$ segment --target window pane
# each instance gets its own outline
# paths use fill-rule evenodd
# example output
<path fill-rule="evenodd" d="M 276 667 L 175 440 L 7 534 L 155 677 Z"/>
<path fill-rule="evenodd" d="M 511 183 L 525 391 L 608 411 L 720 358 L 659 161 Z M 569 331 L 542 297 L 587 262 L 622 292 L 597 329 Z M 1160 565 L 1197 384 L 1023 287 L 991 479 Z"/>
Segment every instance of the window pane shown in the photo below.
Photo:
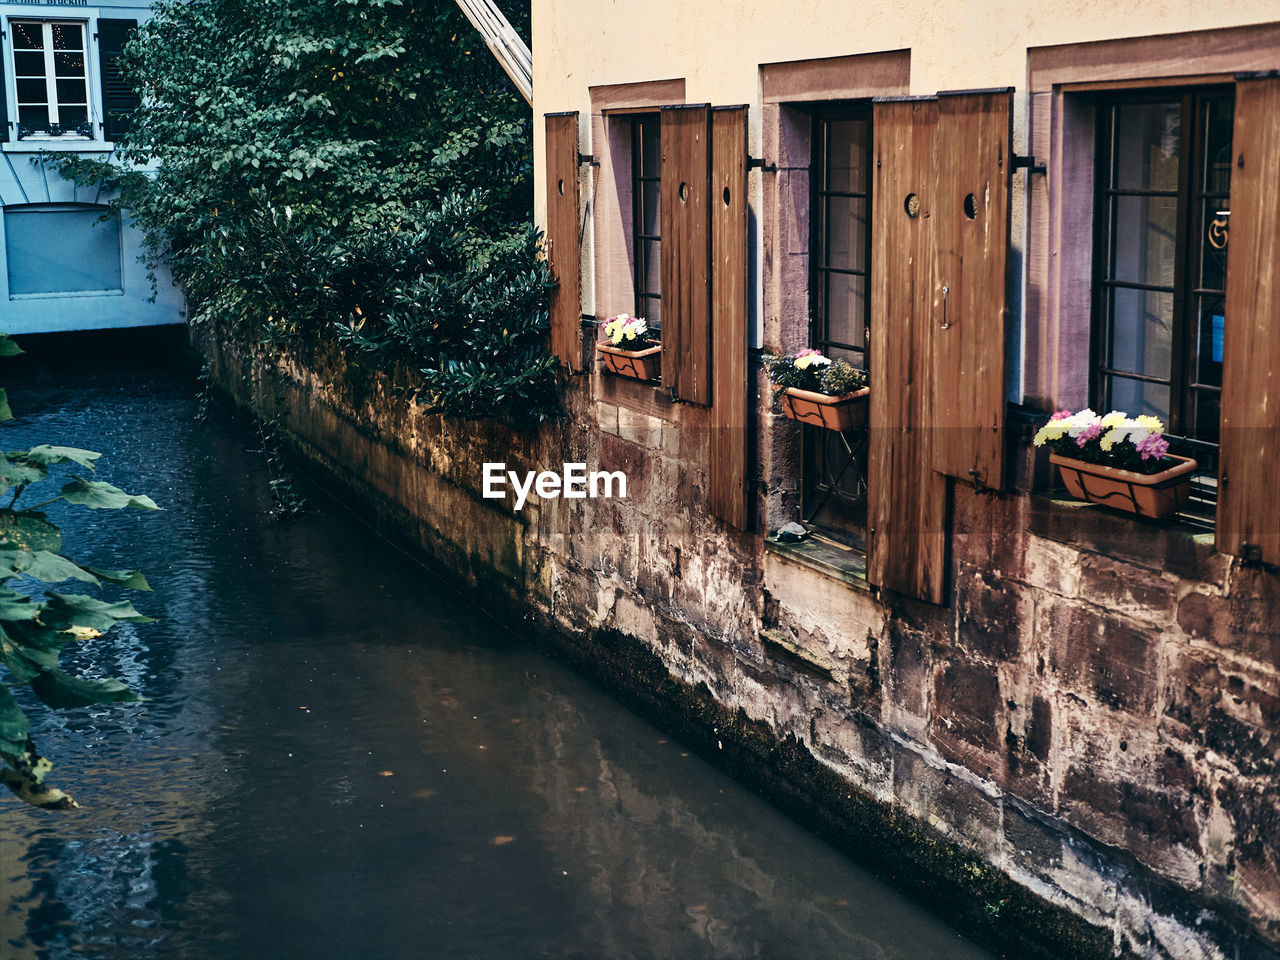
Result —
<path fill-rule="evenodd" d="M 864 340 L 866 317 L 866 278 L 842 274 L 826 274 L 826 294 L 825 339 L 860 348 L 865 348 Z"/>
<path fill-rule="evenodd" d="M 72 132 L 87 121 L 87 109 L 85 105 L 64 105 L 59 107 L 59 123 L 64 132 Z"/>
<path fill-rule="evenodd" d="M 98 223 L 103 207 L 65 210 L 9 209 L 5 211 L 4 222 L 10 295 L 121 290 L 120 226 L 118 219 Z"/>
<path fill-rule="evenodd" d="M 78 104 L 82 105 L 86 103 L 86 89 L 84 80 L 56 80 L 57 94 L 59 105 L 71 105 Z M 67 119 L 63 117 L 64 124 Z"/>
<path fill-rule="evenodd" d="M 1115 198 L 1115 217 L 1112 258 L 1112 279 L 1173 287 L 1176 256 L 1177 202 L 1176 197 L 1122 197 Z"/>
<path fill-rule="evenodd" d="M 55 75 L 60 77 L 85 78 L 85 58 L 83 52 L 75 52 L 73 53 L 54 53 Z"/>
<path fill-rule="evenodd" d="M 28 128 L 32 133 L 44 133 L 49 125 L 49 112 L 47 106 L 41 105 L 37 106 L 19 106 L 19 124 Z"/>
<path fill-rule="evenodd" d="M 645 296 L 640 298 L 637 308 L 637 315 L 646 320 L 650 328 L 656 329 L 661 327 L 661 302 L 659 297 Z"/>
<path fill-rule="evenodd" d="M 639 121 L 642 158 L 641 170 L 644 177 L 660 177 L 661 154 L 660 149 L 660 127 L 659 122 L 656 118 Z"/>
<path fill-rule="evenodd" d="M 1195 392 L 1194 413 L 1194 423 L 1189 433 L 1194 439 L 1217 444 L 1220 438 L 1220 392 L 1204 390 Z"/>
<path fill-rule="evenodd" d="M 1199 383 L 1222 386 L 1222 364 L 1225 317 L 1224 301 L 1221 296 L 1205 295 L 1199 297 L 1197 350 L 1194 381 Z"/>
<path fill-rule="evenodd" d="M 1229 190 L 1231 166 L 1231 150 L 1234 116 L 1234 99 L 1212 99 L 1206 103 L 1206 126 L 1203 187 L 1206 192 L 1216 192 L 1226 194 Z"/>
<path fill-rule="evenodd" d="M 79 25 L 54 23 L 52 27 L 53 48 L 57 50 L 76 51 L 83 50 L 82 35 L 82 30 Z"/>
<path fill-rule="evenodd" d="M 643 199 L 642 212 L 642 222 L 640 226 L 640 232 L 650 236 L 660 236 L 660 182 L 642 181 L 641 186 Z"/>
<path fill-rule="evenodd" d="M 1119 288 L 1111 290 L 1112 314 L 1110 352 L 1112 368 L 1154 377 L 1169 378 L 1171 369 L 1171 334 L 1173 310 L 1173 295 L 1169 293 Z"/>
<path fill-rule="evenodd" d="M 1112 381 L 1110 408 L 1120 410 L 1131 416 L 1152 415 L 1160 418 L 1168 426 L 1169 406 L 1169 387 L 1115 376 Z"/>
<path fill-rule="evenodd" d="M 1202 232 L 1199 238 L 1200 258 L 1198 285 L 1201 289 L 1225 290 L 1225 275 L 1229 231 L 1228 200 L 1209 198 L 1201 202 L 1202 215 L 1200 220 Z"/>
<path fill-rule="evenodd" d="M 15 76 L 20 77 L 44 77 L 44 53 L 36 52 L 19 52 L 14 52 Z"/>
<path fill-rule="evenodd" d="M 641 292 L 647 293 L 660 294 L 661 288 L 661 266 L 660 241 L 642 241 L 641 245 L 643 288 Z"/>
<path fill-rule="evenodd" d="M 47 86 L 43 79 L 33 80 L 26 79 L 16 81 L 17 97 L 19 104 L 47 104 Z"/>
<path fill-rule="evenodd" d="M 827 248 L 823 251 L 825 262 L 820 265 L 846 269 L 866 270 L 867 201 L 863 199 L 832 197 L 825 202 Z"/>
<path fill-rule="evenodd" d="M 42 24 L 33 23 L 13 23 L 13 41 L 14 49 L 40 50 L 44 48 Z"/>
<path fill-rule="evenodd" d="M 1181 151 L 1181 105 L 1180 100 L 1155 104 L 1125 104 L 1114 107 L 1115 172 L 1115 186 L 1121 189 L 1147 189 L 1176 191 L 1178 187 L 1178 170 Z"/>
<path fill-rule="evenodd" d="M 866 157 L 869 122 L 865 120 L 841 120 L 828 122 L 826 126 L 828 140 L 827 153 L 828 164 L 826 190 L 850 193 L 866 193 L 867 180 Z"/>

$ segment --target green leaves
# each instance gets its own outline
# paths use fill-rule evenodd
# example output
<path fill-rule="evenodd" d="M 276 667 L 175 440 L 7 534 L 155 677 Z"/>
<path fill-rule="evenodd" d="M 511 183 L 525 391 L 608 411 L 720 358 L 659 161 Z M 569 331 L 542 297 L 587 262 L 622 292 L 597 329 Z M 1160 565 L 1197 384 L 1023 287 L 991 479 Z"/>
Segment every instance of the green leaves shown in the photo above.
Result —
<path fill-rule="evenodd" d="M 85 506 L 91 509 L 121 509 L 127 507 L 151 510 L 161 509 L 149 497 L 130 495 L 108 483 L 100 481 L 89 481 L 74 476 L 60 491 L 60 498 L 72 503 Z"/>
<path fill-rule="evenodd" d="M 0 686 L 0 753 L 19 754 L 23 752 L 29 735 L 29 721 L 7 687 Z"/>
<path fill-rule="evenodd" d="M 40 674 L 31 683 L 32 689 L 44 704 L 54 709 L 74 708 L 106 703 L 125 702 L 138 702 L 142 699 L 132 692 L 124 683 L 117 679 L 98 680 L 77 678 L 69 675 L 58 668 Z"/>
<path fill-rule="evenodd" d="M 59 528 L 45 519 L 45 514 L 31 511 L 0 510 L 0 546 L 18 549 L 60 551 L 62 540 Z"/>

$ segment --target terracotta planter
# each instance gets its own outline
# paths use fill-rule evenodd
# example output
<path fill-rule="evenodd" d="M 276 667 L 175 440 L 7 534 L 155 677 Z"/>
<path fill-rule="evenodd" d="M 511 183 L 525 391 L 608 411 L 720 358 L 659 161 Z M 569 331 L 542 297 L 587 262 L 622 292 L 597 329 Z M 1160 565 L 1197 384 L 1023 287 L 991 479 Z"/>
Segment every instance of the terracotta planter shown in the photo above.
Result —
<path fill-rule="evenodd" d="M 596 348 L 605 362 L 605 369 L 617 375 L 642 380 L 658 380 L 661 376 L 661 344 L 637 351 L 624 350 L 609 344 L 599 343 Z"/>
<path fill-rule="evenodd" d="M 780 399 L 784 416 L 805 423 L 833 430 L 844 430 L 863 427 L 867 421 L 870 387 L 865 387 L 852 393 L 835 396 L 789 387 L 784 392 Z"/>
<path fill-rule="evenodd" d="M 1075 497 L 1146 517 L 1159 518 L 1170 516 L 1183 508 L 1189 499 L 1191 477 L 1198 465 L 1194 459 L 1170 455 L 1175 464 L 1158 473 L 1149 475 L 1107 466 L 1089 463 L 1052 453 L 1049 461 L 1058 466 L 1060 474 L 1069 492 Z"/>

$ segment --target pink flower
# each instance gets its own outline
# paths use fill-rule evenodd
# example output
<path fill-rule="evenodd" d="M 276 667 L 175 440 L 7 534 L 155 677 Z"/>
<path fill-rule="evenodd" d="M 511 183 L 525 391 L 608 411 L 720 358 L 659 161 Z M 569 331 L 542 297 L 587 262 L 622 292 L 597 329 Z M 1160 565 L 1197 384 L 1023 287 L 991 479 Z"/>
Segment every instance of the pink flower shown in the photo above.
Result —
<path fill-rule="evenodd" d="M 1096 421 L 1089 424 L 1082 430 L 1076 439 L 1077 446 L 1083 448 L 1088 441 L 1098 437 L 1102 432 L 1102 427 L 1100 422 Z"/>
<path fill-rule="evenodd" d="M 1073 412 L 1065 408 L 1054 413 L 1049 419 L 1052 421 L 1069 418 Z"/>
<path fill-rule="evenodd" d="M 1138 443 L 1137 447 L 1143 460 L 1152 459 L 1162 459 L 1167 453 L 1169 446 L 1168 441 L 1158 434 L 1151 433 Z"/>
<path fill-rule="evenodd" d="M 798 352 L 795 356 L 798 359 L 805 356 L 821 355 L 819 350 L 811 348 L 807 348 Z"/>

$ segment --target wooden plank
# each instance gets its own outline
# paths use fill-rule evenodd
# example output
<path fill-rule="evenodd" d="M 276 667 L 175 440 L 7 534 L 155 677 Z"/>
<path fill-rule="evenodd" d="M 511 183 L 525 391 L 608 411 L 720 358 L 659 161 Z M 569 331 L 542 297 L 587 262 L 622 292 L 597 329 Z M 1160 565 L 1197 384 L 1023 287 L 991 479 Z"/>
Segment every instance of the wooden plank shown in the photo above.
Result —
<path fill-rule="evenodd" d="M 706 406 L 712 404 L 710 287 L 711 269 L 709 209 L 710 145 L 710 107 L 705 104 L 665 107 L 661 112 L 661 221 L 663 385 L 673 388 L 678 399 Z"/>
<path fill-rule="evenodd" d="M 1280 320 L 1280 76 L 1239 79 L 1236 90 L 1231 183 L 1221 407 L 1220 495 L 1216 534 L 1219 551 L 1280 565 L 1280 513 L 1273 498 L 1280 487 Z"/>
<path fill-rule="evenodd" d="M 873 193 L 872 310 L 869 365 L 872 377 L 869 430 L 868 525 L 868 577 L 871 583 L 937 603 L 943 601 L 948 507 L 947 479 L 932 469 L 931 428 L 933 413 L 929 321 L 940 302 L 933 287 L 931 245 L 933 145 L 938 113 L 937 100 L 877 101 L 873 118 L 876 165 Z"/>
<path fill-rule="evenodd" d="M 582 370 L 581 303 L 580 269 L 581 247 L 578 177 L 578 112 L 545 115 L 546 134 L 547 248 L 552 270 L 559 281 L 550 298 L 551 351 L 574 372 Z"/>
<path fill-rule="evenodd" d="M 932 339 L 934 412 L 933 469 L 952 477 L 996 489 L 1002 487 L 1004 470 L 1005 356 L 1008 319 L 1006 264 L 1009 238 L 1012 91 L 942 95 L 938 101 L 932 217 L 935 286 L 941 291 L 941 304 L 928 327 Z"/>
<path fill-rule="evenodd" d="M 747 472 L 748 468 L 748 406 L 749 386 L 747 308 L 748 259 L 747 238 L 747 106 L 716 108 L 712 114 L 711 235 L 712 251 L 712 328 L 714 335 L 712 427 L 709 470 L 711 511 L 739 530 L 748 528 Z"/>

